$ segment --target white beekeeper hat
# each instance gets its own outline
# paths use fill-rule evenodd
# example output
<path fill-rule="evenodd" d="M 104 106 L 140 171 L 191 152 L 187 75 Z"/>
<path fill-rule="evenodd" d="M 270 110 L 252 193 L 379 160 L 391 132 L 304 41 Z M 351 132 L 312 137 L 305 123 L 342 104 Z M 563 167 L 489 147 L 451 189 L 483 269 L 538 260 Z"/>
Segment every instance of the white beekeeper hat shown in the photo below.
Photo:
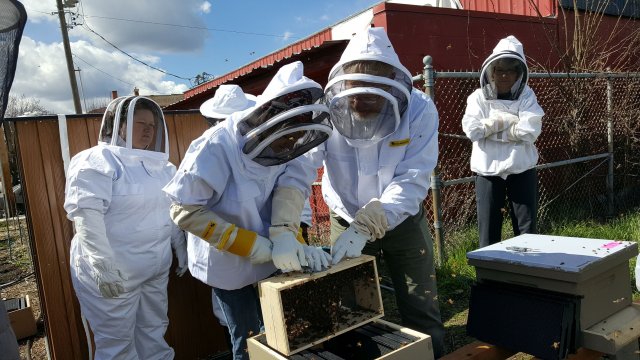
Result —
<path fill-rule="evenodd" d="M 255 105 L 256 101 L 256 96 L 249 94 L 245 94 L 241 88 L 237 85 L 231 84 L 224 84 L 219 86 L 214 96 L 210 99 L 204 102 L 200 107 L 200 111 L 202 115 L 208 118 L 221 119 L 225 119 L 235 112 L 242 111 Z"/>

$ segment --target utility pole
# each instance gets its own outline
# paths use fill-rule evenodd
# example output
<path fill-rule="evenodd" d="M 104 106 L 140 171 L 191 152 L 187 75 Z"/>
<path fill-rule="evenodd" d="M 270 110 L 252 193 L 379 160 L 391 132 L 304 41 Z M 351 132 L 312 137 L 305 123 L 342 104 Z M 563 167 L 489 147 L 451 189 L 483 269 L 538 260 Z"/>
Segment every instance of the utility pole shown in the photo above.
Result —
<path fill-rule="evenodd" d="M 82 109 L 78 89 L 77 83 L 75 75 L 75 70 L 73 64 L 71 51 L 68 37 L 68 33 L 64 10 L 62 0 L 56 0 L 59 18 L 62 34 L 63 43 L 70 82 L 73 98 L 74 105 L 76 114 L 82 114 Z"/>

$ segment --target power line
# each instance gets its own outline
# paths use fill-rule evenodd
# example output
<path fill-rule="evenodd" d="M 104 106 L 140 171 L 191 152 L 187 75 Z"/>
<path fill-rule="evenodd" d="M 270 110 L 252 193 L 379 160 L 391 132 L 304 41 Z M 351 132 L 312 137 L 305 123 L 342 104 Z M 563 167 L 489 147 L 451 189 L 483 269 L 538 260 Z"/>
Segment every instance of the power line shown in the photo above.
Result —
<path fill-rule="evenodd" d="M 167 26 L 191 29 L 211 31 L 214 32 L 222 32 L 238 34 L 245 35 L 250 35 L 270 37 L 299 39 L 300 37 L 284 35 L 269 34 L 263 33 L 248 32 L 233 30 L 213 28 L 202 26 L 197 26 L 177 24 L 131 19 L 111 17 L 94 15 L 88 15 L 83 12 L 82 16 L 88 18 L 95 18 L 127 22 L 140 23 L 154 25 Z M 50 12 L 46 12 L 37 10 L 29 9 L 32 11 L 41 13 L 46 14 L 51 14 Z"/>
<path fill-rule="evenodd" d="M 191 83 L 192 78 L 188 78 L 177 75 L 166 71 L 151 65 L 131 55 L 114 44 L 112 43 L 89 27 L 86 22 L 82 24 L 82 27 L 91 32 L 97 36 L 117 50 L 135 61 L 140 63 L 150 68 L 163 73 L 167 75 L 175 77 L 180 79 L 190 81 Z"/>
<path fill-rule="evenodd" d="M 264 36 L 269 37 L 289 38 L 293 38 L 297 39 L 299 37 L 295 37 L 284 35 L 278 35 L 261 33 L 247 32 L 231 30 L 212 28 L 200 26 L 196 26 L 176 24 L 156 22 L 150 21 L 139 20 L 120 18 L 83 14 L 84 17 L 105 19 L 121 21 L 139 23 L 157 25 L 176 27 L 192 29 L 204 30 L 216 32 L 223 32 L 239 34 L 248 35 Z"/>
<path fill-rule="evenodd" d="M 102 70 L 91 64 L 77 55 L 75 53 L 73 56 L 87 65 L 100 72 L 114 79 L 131 86 L 136 87 L 136 85 L 123 80 L 106 72 L 106 71 Z M 149 92 L 150 93 L 155 92 L 151 90 L 146 88 L 140 88 L 141 90 L 145 90 Z"/>

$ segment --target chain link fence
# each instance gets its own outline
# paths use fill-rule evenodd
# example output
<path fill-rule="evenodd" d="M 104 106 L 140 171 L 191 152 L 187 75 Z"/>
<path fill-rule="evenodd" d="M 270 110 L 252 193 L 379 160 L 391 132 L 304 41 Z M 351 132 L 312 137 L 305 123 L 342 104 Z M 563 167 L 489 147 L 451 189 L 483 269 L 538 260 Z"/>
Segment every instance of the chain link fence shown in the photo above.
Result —
<path fill-rule="evenodd" d="M 562 222 L 590 219 L 605 219 L 640 205 L 640 73 L 595 74 L 531 73 L 529 83 L 545 113 L 542 132 L 536 143 L 540 155 L 538 165 L 539 196 L 538 229 L 543 234 Z M 432 190 L 425 204 L 436 244 L 446 252 L 452 245 L 450 235 L 476 224 L 476 210 L 474 180 L 469 164 L 472 144 L 462 131 L 461 122 L 466 106 L 466 99 L 479 85 L 479 72 L 430 72 L 430 65 L 426 59 L 425 74 L 414 77 L 417 86 L 424 84 L 425 91 L 433 96 L 440 115 L 438 167 L 432 179 Z M 316 243 L 327 244 L 329 240 L 329 212 L 321 196 L 321 182 L 316 182 L 314 186 L 311 202 L 314 212 L 314 225 L 309 232 Z M 510 222 L 508 209 L 505 202 L 505 220 Z M 435 206 L 432 197 L 439 200 Z"/>

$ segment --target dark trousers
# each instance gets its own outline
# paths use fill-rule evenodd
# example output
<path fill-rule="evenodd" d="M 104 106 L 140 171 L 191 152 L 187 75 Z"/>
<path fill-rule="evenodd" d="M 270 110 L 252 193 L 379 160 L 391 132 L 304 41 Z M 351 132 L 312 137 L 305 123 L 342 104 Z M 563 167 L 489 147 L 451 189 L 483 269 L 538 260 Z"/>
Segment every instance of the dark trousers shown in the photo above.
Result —
<path fill-rule="evenodd" d="M 367 243 L 363 250 L 364 254 L 382 257 L 392 280 L 399 312 L 401 316 L 403 325 L 413 329 L 431 335 L 435 358 L 444 356 L 444 327 L 441 320 L 437 294 L 437 286 L 435 274 L 433 244 L 422 206 L 418 214 L 409 217 L 394 229 L 387 232 L 383 238 Z M 332 244 L 343 231 L 350 225 L 335 213 L 331 212 L 331 240 Z"/>
<path fill-rule="evenodd" d="M 477 213 L 479 232 L 479 244 L 481 248 L 501 241 L 501 234 L 503 218 L 502 209 L 505 202 L 505 195 L 508 199 L 510 215 L 515 236 L 526 233 L 536 233 L 537 199 L 537 174 L 535 169 L 531 169 L 522 173 L 509 175 L 506 179 L 496 176 L 476 176 L 476 191 Z"/>

